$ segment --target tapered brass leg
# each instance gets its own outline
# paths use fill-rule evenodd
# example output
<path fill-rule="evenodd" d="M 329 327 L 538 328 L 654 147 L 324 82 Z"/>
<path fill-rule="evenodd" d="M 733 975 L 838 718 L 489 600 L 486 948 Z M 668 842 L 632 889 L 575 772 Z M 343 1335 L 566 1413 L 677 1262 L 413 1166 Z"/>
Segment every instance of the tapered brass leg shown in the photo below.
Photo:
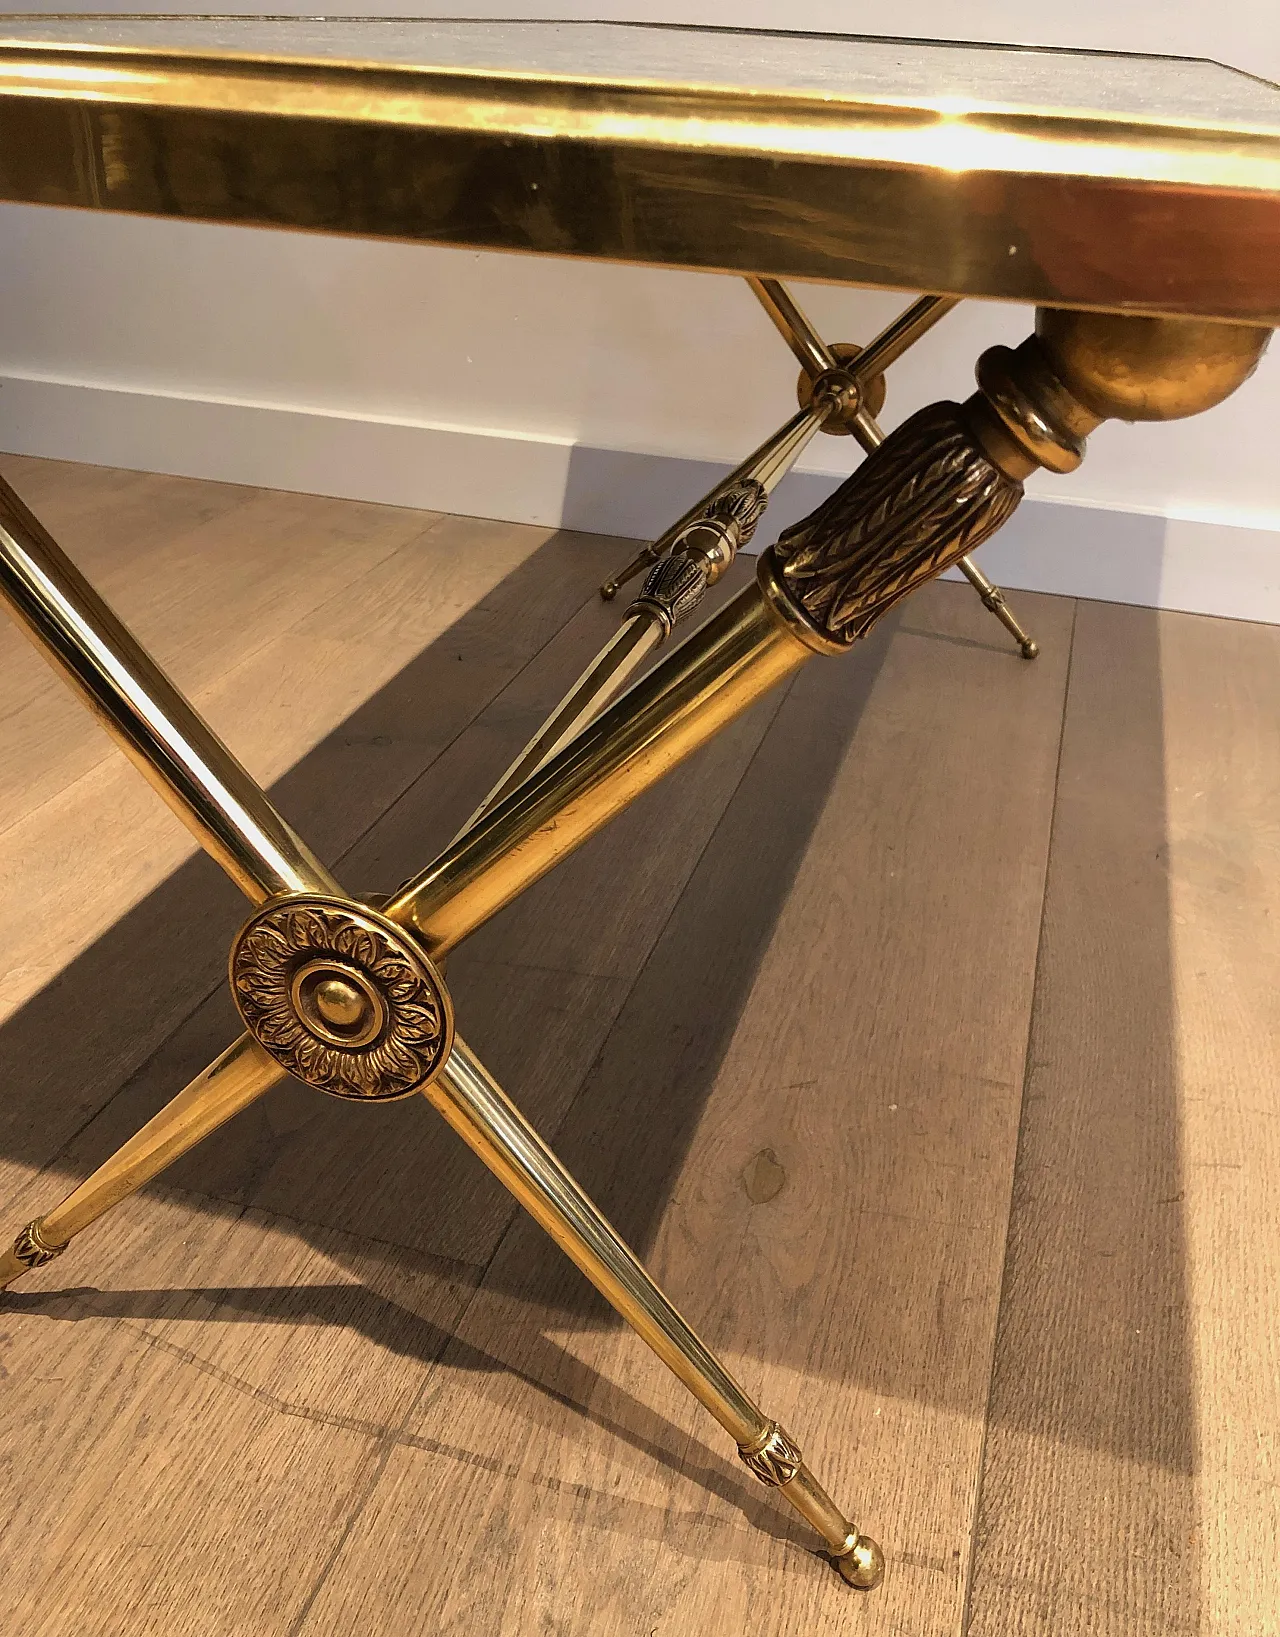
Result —
<path fill-rule="evenodd" d="M 128 1197 L 284 1077 L 284 1070 L 247 1034 L 237 1041 L 89 1177 L 46 1214 L 33 1220 L 19 1233 L 12 1248 L 0 1254 L 0 1290 L 23 1274 L 55 1258 L 65 1250 L 71 1240 L 123 1199 Z"/>
<path fill-rule="evenodd" d="M 636 1332 L 734 1439 L 742 1460 L 763 1483 L 776 1488 L 824 1538 L 843 1577 L 853 1586 L 870 1590 L 883 1576 L 883 1558 L 878 1545 L 854 1528 L 810 1472 L 792 1439 L 758 1408 L 653 1281 L 642 1264 L 461 1040 L 457 1040 L 442 1073 L 424 1089 L 424 1095 Z"/>
<path fill-rule="evenodd" d="M 6 482 L 0 479 L 0 595 L 15 619 L 200 843 L 255 903 L 285 892 L 338 892 L 332 876 L 277 811 L 253 779 L 91 587 Z"/>

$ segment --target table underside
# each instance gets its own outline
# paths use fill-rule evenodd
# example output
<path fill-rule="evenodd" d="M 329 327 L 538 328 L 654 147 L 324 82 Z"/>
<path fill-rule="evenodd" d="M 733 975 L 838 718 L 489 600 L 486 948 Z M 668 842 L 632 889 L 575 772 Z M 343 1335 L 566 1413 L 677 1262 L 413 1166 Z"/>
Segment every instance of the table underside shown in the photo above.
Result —
<path fill-rule="evenodd" d="M 1272 323 L 1280 321 L 1280 88 L 1203 60 L 641 25 L 328 19 L 75 18 L 8 18 L 0 27 L 0 198 L 192 219 L 842 282 L 1067 306 Z"/>

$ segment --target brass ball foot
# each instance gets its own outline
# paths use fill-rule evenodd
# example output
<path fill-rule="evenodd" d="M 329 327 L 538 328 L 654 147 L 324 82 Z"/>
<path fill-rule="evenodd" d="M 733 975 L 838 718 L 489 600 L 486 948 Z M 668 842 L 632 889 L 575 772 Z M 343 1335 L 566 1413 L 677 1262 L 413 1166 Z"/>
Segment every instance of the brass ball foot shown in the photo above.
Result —
<path fill-rule="evenodd" d="M 1027 660 L 1034 660 L 1038 655 L 1040 650 L 1038 644 L 1032 639 L 1028 638 L 1020 644 L 1020 649 L 1022 657 Z"/>
<path fill-rule="evenodd" d="M 869 1536 L 859 1535 L 849 1549 L 833 1557 L 833 1562 L 843 1579 L 851 1586 L 864 1591 L 874 1590 L 883 1580 L 885 1569 L 885 1560 L 881 1548 Z"/>

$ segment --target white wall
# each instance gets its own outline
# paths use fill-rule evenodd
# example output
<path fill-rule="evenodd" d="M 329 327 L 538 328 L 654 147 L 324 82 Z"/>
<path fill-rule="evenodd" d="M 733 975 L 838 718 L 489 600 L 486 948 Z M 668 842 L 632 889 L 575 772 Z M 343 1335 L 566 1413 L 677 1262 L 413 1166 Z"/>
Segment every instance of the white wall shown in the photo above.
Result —
<path fill-rule="evenodd" d="M 720 466 L 736 460 L 790 411 L 795 368 L 743 284 L 727 278 L 6 206 L 0 209 L 0 447 L 630 533 L 656 528 Z M 1105 427 L 1071 479 L 1033 479 L 1032 531 L 1012 562 L 997 554 L 1008 581 L 1280 620 L 1280 577 L 1267 572 L 1280 522 L 1274 427 L 1280 424 L 1280 346 L 1243 391 L 1208 416 L 1165 427 Z M 1280 80 L 1280 9 L 1275 0 L 1229 0 L 1211 8 L 1181 0 L 1087 0 L 1054 18 L 1011 0 L 985 0 L 965 8 L 938 0 L 906 0 L 892 12 L 898 34 L 1202 54 Z M 470 6 L 447 0 L 439 13 L 616 17 L 883 32 L 884 9 L 847 0 L 803 0 L 785 9 L 766 0 L 704 1 Z M 1026 334 L 1027 310 L 969 302 L 892 372 L 889 425 L 934 396 L 966 394 L 982 346 Z M 803 300 L 831 338 L 863 339 L 903 304 L 900 295 L 803 286 Z M 803 464 L 814 474 L 848 471 L 849 440 L 820 437 Z M 826 484 L 800 482 L 779 518 L 803 509 Z M 1058 534 L 1057 506 L 1079 550 L 1035 549 Z M 422 14 L 430 5 L 375 0 L 370 13 Z"/>

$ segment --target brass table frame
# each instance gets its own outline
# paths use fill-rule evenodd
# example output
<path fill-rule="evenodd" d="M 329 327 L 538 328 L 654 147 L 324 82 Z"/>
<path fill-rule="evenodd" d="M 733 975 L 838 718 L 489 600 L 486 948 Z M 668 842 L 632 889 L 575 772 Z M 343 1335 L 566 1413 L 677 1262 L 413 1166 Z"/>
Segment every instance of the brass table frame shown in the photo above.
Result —
<path fill-rule="evenodd" d="M 836 89 L 808 80 L 819 47 L 769 35 L 792 77 L 763 93 L 715 67 L 729 33 L 704 44 L 703 84 L 638 79 L 614 67 L 586 85 L 549 56 L 542 70 L 467 64 L 467 25 L 439 25 L 458 61 L 347 60 L 350 43 L 331 34 L 295 61 L 260 41 L 255 54 L 224 50 L 210 18 L 179 49 L 114 23 L 59 20 L 51 44 L 29 19 L 0 39 L 0 198 L 713 267 L 747 274 L 802 364 L 799 412 L 626 570 L 650 570 L 620 629 L 451 844 L 385 901 L 361 902 L 344 889 L 75 568 L 10 487 L 0 483 L 0 593 L 10 612 L 253 906 L 229 954 L 229 982 L 246 1031 L 118 1151 L 0 1252 L 0 1287 L 63 1254 L 76 1236 L 290 1073 L 318 1091 L 365 1103 L 422 1094 L 732 1437 L 746 1466 L 813 1524 L 845 1582 L 869 1590 L 883 1576 L 883 1555 L 817 1483 L 793 1439 L 756 1405 L 675 1308 L 457 1033 L 442 957 L 777 682 L 817 656 L 842 654 L 917 586 L 958 565 L 1029 656 L 1033 645 L 969 555 L 1015 511 L 1031 471 L 1072 472 L 1104 419 L 1165 420 L 1211 408 L 1251 374 L 1280 312 L 1272 249 L 1280 240 L 1280 135 L 1263 119 L 1264 94 L 1237 75 L 1238 114 L 1225 121 L 1174 95 L 1166 124 L 1096 103 L 1090 116 L 977 103 L 959 112 L 906 86 L 887 98 L 861 84 L 847 50 Z M 884 367 L 965 293 L 1041 301 L 1032 337 L 982 354 L 973 396 L 924 408 L 885 438 L 876 423 Z M 618 693 L 749 541 L 773 487 L 818 430 L 850 431 L 868 456 L 831 497 L 761 554 L 755 581 Z M 931 290 L 865 348 L 825 345 L 775 276 L 778 272 Z M 1097 264 L 1073 238 L 1049 266 L 1014 253 L 1045 238 L 1063 209 L 1083 211 L 1097 232 L 1134 220 L 1128 254 Z M 500 155 L 521 191 L 519 210 L 495 211 L 467 185 Z M 1188 232 L 1223 248 L 1204 273 L 1184 250 Z M 323 200 L 295 185 L 300 173 L 332 180 Z M 875 221 L 887 260 L 872 259 L 863 226 Z M 584 212 L 592 177 L 601 185 L 601 219 Z"/>

